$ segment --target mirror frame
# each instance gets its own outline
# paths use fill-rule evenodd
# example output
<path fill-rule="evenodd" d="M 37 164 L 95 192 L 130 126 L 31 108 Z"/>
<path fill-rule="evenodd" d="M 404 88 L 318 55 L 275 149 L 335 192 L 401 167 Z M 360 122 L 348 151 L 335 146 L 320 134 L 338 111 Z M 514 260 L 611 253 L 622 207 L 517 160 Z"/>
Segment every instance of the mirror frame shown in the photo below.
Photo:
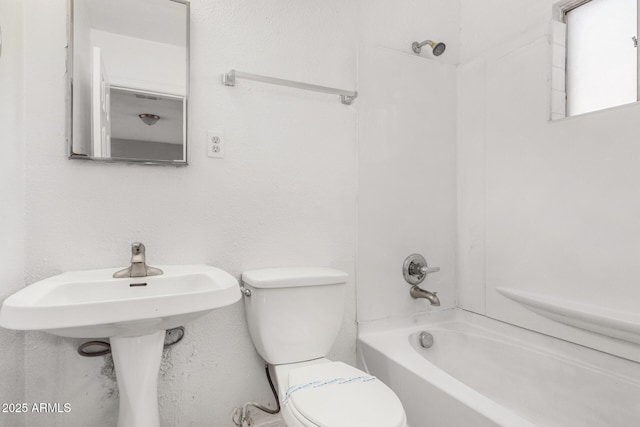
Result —
<path fill-rule="evenodd" d="M 74 53 L 73 45 L 74 39 L 74 0 L 67 0 L 67 30 L 66 65 L 67 69 L 66 76 L 66 83 L 67 87 L 66 94 L 66 135 L 68 159 L 73 160 L 79 160 L 92 161 L 102 163 L 120 163 L 182 167 L 189 165 L 189 135 L 188 116 L 190 92 L 190 4 L 189 0 L 165 0 L 185 5 L 186 10 L 186 71 L 186 92 L 184 98 L 184 109 L 185 113 L 184 122 L 184 145 L 185 159 L 181 161 L 176 161 L 145 159 L 132 159 L 97 157 L 76 153 L 73 150 L 73 115 L 74 111 L 73 107 Z"/>

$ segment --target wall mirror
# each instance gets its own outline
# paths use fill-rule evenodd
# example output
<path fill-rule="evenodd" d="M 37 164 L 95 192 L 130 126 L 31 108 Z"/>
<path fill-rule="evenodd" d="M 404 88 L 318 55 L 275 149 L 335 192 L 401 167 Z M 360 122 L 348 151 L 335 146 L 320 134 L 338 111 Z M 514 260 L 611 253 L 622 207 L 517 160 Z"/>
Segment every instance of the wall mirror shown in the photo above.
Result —
<path fill-rule="evenodd" d="M 69 158 L 100 161 L 182 166 L 187 164 L 187 106 L 189 82 L 189 2 L 182 0 L 69 0 L 69 43 L 67 60 L 69 73 L 68 124 Z"/>

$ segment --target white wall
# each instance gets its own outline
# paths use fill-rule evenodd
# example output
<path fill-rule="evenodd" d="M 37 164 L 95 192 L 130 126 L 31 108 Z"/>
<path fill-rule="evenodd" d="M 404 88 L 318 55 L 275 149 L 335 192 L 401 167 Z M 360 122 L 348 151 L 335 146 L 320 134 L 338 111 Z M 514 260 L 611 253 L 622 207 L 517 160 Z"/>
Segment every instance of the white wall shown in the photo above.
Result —
<path fill-rule="evenodd" d="M 358 290 L 358 321 L 363 322 L 395 316 L 409 315 L 435 309 L 424 299 L 414 300 L 409 296 L 410 286 L 403 278 L 402 265 L 405 258 L 412 253 L 422 253 L 430 266 L 441 266 L 441 272 L 429 276 L 421 286 L 425 289 L 438 292 L 442 309 L 456 306 L 455 289 L 456 276 L 455 251 L 456 240 L 455 127 L 455 65 L 459 51 L 458 2 L 421 2 L 405 0 L 400 2 L 364 1 L 360 3 L 361 28 L 358 71 L 360 97 L 357 102 L 359 129 L 358 197 L 358 249 L 357 268 Z M 420 57 L 411 52 L 411 42 L 428 39 L 447 42 L 447 52 L 435 59 L 427 48 Z"/>
<path fill-rule="evenodd" d="M 65 24 L 65 0 L 36 0 L 25 2 L 25 110 L 39 121 L 26 129 L 27 165 L 27 283 L 64 271 L 127 265 L 130 242 L 144 241 L 150 264 L 205 263 L 218 266 L 238 277 L 243 270 L 282 265 L 323 265 L 343 269 L 353 277 L 355 268 L 356 174 L 356 115 L 354 107 L 343 106 L 336 97 L 242 81 L 234 89 L 220 85 L 221 74 L 232 68 L 337 87 L 356 87 L 356 9 L 352 3 L 338 0 L 320 2 L 283 0 L 265 3 L 233 0 L 200 0 L 192 2 L 192 44 L 190 118 L 190 167 L 174 168 L 97 164 L 67 160 L 64 140 Z M 229 426 L 231 410 L 249 400 L 273 404 L 261 362 L 248 336 L 242 302 L 188 324 L 186 338 L 169 352 L 161 369 L 160 400 L 163 425 Z M 71 402 L 71 414 L 27 416 L 28 426 L 60 426 L 115 425 L 117 402 L 113 378 L 103 358 L 81 358 L 75 353 L 79 341 L 28 332 L 26 348 L 26 401 Z M 355 292 L 353 278 L 350 282 L 343 328 L 329 358 L 355 362 Z M 217 161 L 204 156 L 207 129 L 225 132 L 226 159 Z"/>
<path fill-rule="evenodd" d="M 22 44 L 21 40 L 22 22 L 22 5 L 20 0 L 0 0 L 0 27 L 2 31 L 2 52 L 0 56 L 0 142 L 3 154 L 2 164 L 0 171 L 0 300 L 24 286 L 24 268 L 25 252 L 24 247 L 25 231 L 24 208 L 24 148 L 22 142 L 22 119 L 23 115 L 21 98 L 22 92 Z M 7 403 L 24 401 L 24 333 L 0 329 L 0 392 L 0 402 Z M 25 422 L 20 414 L 0 413 L 0 425 L 22 426 Z"/>
<path fill-rule="evenodd" d="M 549 36 L 553 1 L 497 0 L 486 1 L 462 0 L 462 63 L 458 70 L 458 157 L 459 235 L 458 243 L 460 302 L 463 307 L 511 323 L 637 360 L 637 346 L 556 323 L 531 312 L 498 294 L 494 288 L 502 286 L 529 291 L 607 309 L 636 312 L 640 289 L 637 285 L 637 266 L 640 255 L 640 200 L 638 159 L 640 155 L 638 140 L 640 105 L 632 105 L 552 122 L 548 121 L 551 49 Z"/>

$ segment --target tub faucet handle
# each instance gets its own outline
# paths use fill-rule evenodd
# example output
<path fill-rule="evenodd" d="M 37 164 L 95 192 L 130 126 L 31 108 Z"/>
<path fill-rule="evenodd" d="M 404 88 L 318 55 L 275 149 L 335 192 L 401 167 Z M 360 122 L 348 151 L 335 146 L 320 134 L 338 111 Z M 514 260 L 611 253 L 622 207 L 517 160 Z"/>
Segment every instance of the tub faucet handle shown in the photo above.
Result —
<path fill-rule="evenodd" d="M 422 266 L 424 267 L 420 267 L 419 272 L 424 275 L 426 275 L 440 271 L 440 267 L 432 267 Z"/>
<path fill-rule="evenodd" d="M 408 283 L 414 286 L 422 283 L 428 274 L 429 274 L 441 271 L 439 267 L 429 267 L 424 257 L 419 254 L 412 254 L 406 258 L 403 264 L 403 276 Z"/>

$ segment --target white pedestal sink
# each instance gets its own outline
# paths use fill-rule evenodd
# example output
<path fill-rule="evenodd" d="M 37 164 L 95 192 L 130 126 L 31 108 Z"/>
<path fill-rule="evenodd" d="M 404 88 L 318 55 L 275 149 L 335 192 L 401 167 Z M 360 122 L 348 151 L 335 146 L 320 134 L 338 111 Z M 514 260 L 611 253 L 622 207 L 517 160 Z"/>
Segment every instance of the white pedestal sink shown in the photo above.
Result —
<path fill-rule="evenodd" d="M 162 353 L 165 330 L 180 326 L 211 311 L 237 302 L 242 297 L 236 278 L 221 270 L 205 265 L 185 266 L 158 266 L 164 271 L 164 275 L 134 278 L 111 278 L 116 269 L 71 272 L 52 277 L 30 285 L 6 299 L 0 309 L 0 327 L 19 330 L 38 330 L 65 337 L 86 338 L 110 338 L 120 395 L 118 427 L 160 427 L 157 399 L 157 381 Z"/>

